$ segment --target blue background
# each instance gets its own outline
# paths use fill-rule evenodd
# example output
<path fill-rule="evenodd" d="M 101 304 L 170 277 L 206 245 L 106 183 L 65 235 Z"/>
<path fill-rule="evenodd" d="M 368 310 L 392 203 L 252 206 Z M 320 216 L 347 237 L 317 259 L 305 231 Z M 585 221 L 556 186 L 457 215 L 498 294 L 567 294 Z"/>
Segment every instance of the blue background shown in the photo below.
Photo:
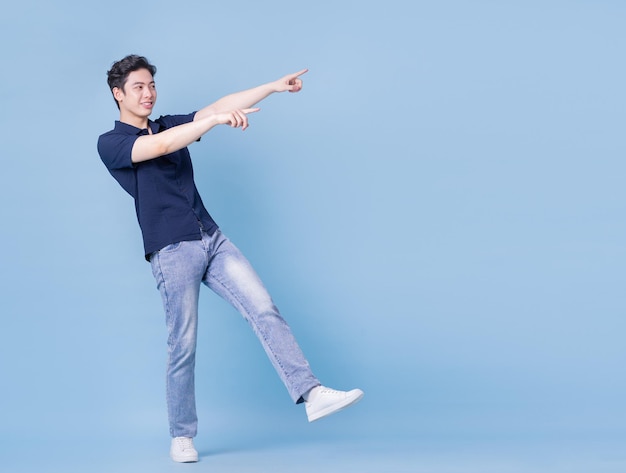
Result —
<path fill-rule="evenodd" d="M 202 290 L 198 382 L 200 432 L 196 443 L 203 458 L 193 471 L 526 472 L 622 472 L 626 470 L 625 345 L 626 189 L 624 164 L 626 4 L 620 1 L 319 1 L 161 2 L 125 4 L 26 0 L 4 7 L 0 18 L 2 137 L 0 312 L 2 321 L 0 415 L 0 470 L 14 472 L 161 472 L 186 468 L 170 461 L 164 398 L 165 330 L 159 295 L 145 260 L 131 200 L 107 173 L 96 152 L 97 136 L 111 128 L 118 114 L 106 84 L 106 71 L 114 61 L 132 52 L 146 55 L 157 67 L 158 101 L 154 115 L 193 111 L 224 95 L 309 67 L 303 92 L 269 97 L 246 131 L 217 128 L 191 147 L 198 185 L 213 217 L 256 266 L 323 383 L 339 388 L 361 387 L 367 395 L 357 407 L 315 424 L 308 424 L 301 406 L 294 407 L 249 329 L 236 312 L 208 290 Z"/>

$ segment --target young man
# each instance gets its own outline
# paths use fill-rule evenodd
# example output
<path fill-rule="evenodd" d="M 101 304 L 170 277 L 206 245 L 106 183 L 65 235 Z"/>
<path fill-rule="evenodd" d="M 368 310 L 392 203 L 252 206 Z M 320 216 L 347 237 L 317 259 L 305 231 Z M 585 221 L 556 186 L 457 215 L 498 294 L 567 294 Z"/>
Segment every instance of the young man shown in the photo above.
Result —
<path fill-rule="evenodd" d="M 114 178 L 134 198 L 137 217 L 142 232 L 146 260 L 150 262 L 164 306 L 168 333 L 168 355 L 166 385 L 168 416 L 172 439 L 170 456 L 176 462 L 194 462 L 199 459 L 192 440 L 198 432 L 194 388 L 194 375 L 199 289 L 202 282 L 233 305 L 250 324 L 295 403 L 303 403 L 310 423 L 359 401 L 364 394 L 359 388 L 346 392 L 324 388 L 313 374 L 288 325 L 281 316 L 258 276 L 244 256 L 222 233 L 204 206 L 193 179 L 192 164 L 187 146 L 219 124 L 245 129 L 249 126 L 248 115 L 259 110 L 253 106 L 275 92 L 299 92 L 302 87 L 301 76 L 306 69 L 266 84 L 226 96 L 194 113 L 162 116 L 154 121 L 149 119 L 157 97 L 154 79 L 156 69 L 144 56 L 130 55 L 115 63 L 108 73 L 108 83 L 121 115 L 113 130 L 99 136 L 98 150 L 102 160 Z"/>

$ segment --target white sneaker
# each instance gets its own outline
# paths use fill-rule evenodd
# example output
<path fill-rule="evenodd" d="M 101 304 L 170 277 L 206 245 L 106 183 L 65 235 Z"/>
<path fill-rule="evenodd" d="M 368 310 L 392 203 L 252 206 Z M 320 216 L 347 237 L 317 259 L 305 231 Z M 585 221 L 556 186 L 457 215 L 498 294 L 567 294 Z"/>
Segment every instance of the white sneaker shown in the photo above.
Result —
<path fill-rule="evenodd" d="M 177 437 L 172 439 L 170 452 L 170 456 L 174 461 L 183 463 L 188 462 L 198 462 L 198 453 L 194 447 L 192 438 L 188 437 Z"/>
<path fill-rule="evenodd" d="M 354 389 L 348 392 L 335 390 L 322 386 L 318 386 L 310 391 L 307 401 L 305 401 L 305 407 L 309 423 L 334 413 L 355 403 L 361 399 L 364 394 L 362 390 L 358 389 Z"/>

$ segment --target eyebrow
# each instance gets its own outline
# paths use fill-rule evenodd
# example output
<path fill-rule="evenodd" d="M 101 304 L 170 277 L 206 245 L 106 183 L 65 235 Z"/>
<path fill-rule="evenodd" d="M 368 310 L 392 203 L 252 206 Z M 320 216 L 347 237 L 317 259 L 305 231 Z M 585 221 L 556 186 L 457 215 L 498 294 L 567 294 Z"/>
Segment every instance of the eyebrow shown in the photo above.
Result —
<path fill-rule="evenodd" d="M 137 81 L 133 83 L 132 86 L 139 85 L 145 85 L 145 83 L 140 81 Z M 147 84 L 149 85 L 155 84 L 155 81 L 152 81 Z"/>

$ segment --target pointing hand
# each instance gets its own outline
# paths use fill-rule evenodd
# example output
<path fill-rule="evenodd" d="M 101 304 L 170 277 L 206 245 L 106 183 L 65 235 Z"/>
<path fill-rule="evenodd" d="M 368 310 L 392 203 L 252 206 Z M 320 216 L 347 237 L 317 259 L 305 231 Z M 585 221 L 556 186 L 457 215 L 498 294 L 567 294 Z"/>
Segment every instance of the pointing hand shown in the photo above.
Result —
<path fill-rule="evenodd" d="M 288 91 L 292 93 L 299 92 L 302 88 L 302 80 L 298 77 L 309 71 L 305 68 L 298 72 L 291 74 L 289 74 L 276 81 L 276 87 L 278 92 Z"/>

